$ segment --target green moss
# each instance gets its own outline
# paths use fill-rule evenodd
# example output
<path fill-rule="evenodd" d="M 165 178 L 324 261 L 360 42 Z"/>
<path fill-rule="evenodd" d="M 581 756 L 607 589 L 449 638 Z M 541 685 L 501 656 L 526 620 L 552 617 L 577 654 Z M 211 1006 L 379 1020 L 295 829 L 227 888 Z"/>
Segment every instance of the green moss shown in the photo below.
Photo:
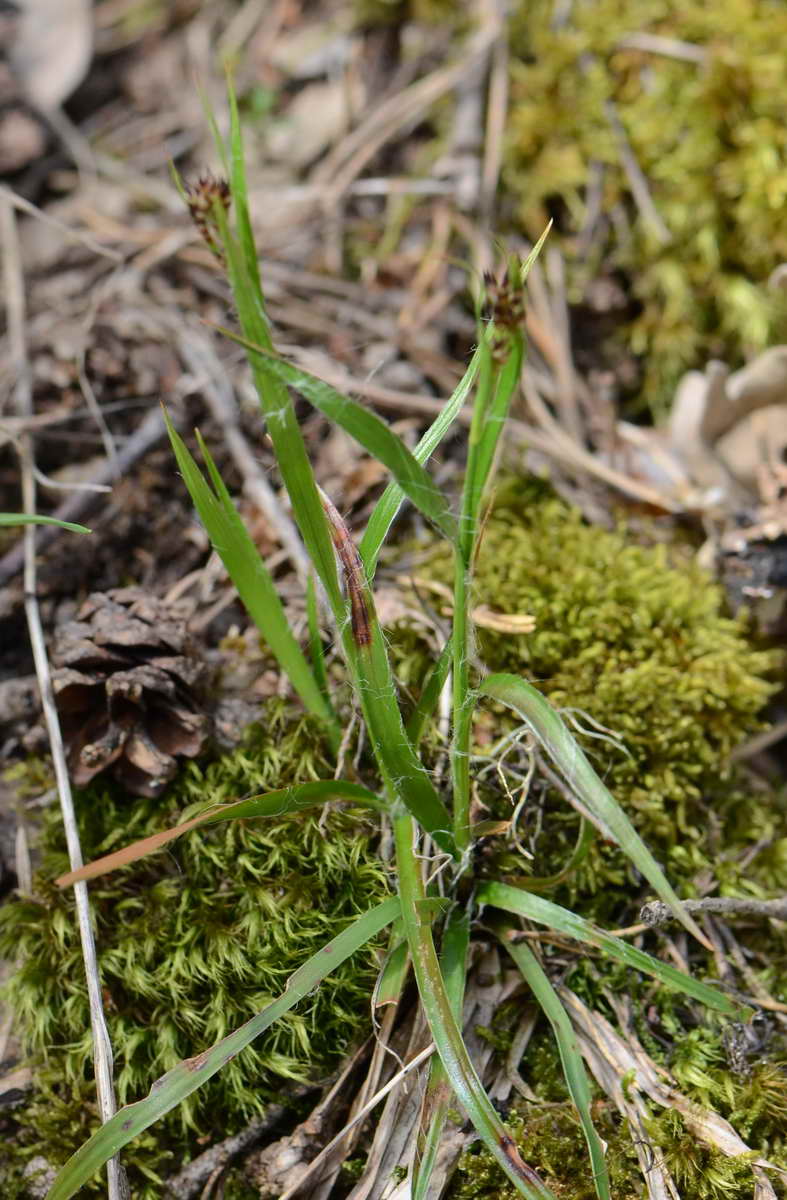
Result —
<path fill-rule="evenodd" d="M 556 236 L 568 258 L 575 302 L 602 264 L 625 271 L 641 310 L 625 330 L 630 348 L 643 356 L 647 399 L 653 408 L 664 410 L 680 372 L 720 356 L 735 363 L 784 335 L 785 301 L 764 286 L 772 270 L 787 257 L 787 230 L 782 217 L 787 189 L 787 136 L 781 102 L 786 77 L 782 47 L 787 36 L 787 8 L 777 0 L 722 0 L 710 7 L 697 0 L 676 7 L 661 0 L 607 0 L 571 6 L 567 21 L 555 22 L 553 0 L 536 0 L 514 8 L 512 23 L 512 81 L 505 177 L 524 227 L 533 239 L 542 231 L 547 215 L 559 214 Z M 644 174 L 655 207 L 672 239 L 663 244 L 633 199 L 630 181 L 610 119 L 609 103 L 614 103 L 634 160 Z M 590 258 L 577 237 L 589 218 L 589 181 L 602 170 L 601 201 L 604 218 Z M 626 47 L 620 43 L 631 33 L 677 40 L 704 57 L 701 64 L 673 54 Z"/>
<path fill-rule="evenodd" d="M 521 1104 L 507 1122 L 524 1160 L 540 1174 L 559 1200 L 597 1200 L 588 1164 L 586 1144 L 576 1115 L 570 1102 L 562 1100 L 537 1105 Z M 600 1135 L 607 1144 L 607 1158 L 612 1194 L 616 1200 L 640 1200 L 642 1193 L 642 1179 L 638 1169 L 636 1154 L 626 1127 L 607 1102 L 597 1101 L 593 1107 L 594 1119 Z M 505 1179 L 500 1169 L 480 1143 L 476 1143 L 460 1160 L 457 1171 L 447 1194 L 449 1200 L 516 1200 L 517 1192 Z"/>
<path fill-rule="evenodd" d="M 184 836 L 171 849 L 91 885 L 105 1003 L 115 1057 L 117 1090 L 122 1104 L 145 1093 L 154 1079 L 184 1058 L 224 1036 L 284 989 L 289 975 L 354 916 L 374 904 L 387 890 L 386 872 L 369 845 L 370 829 L 358 815 L 337 810 L 264 821 L 230 822 Z M 30 1140 L 28 1146 L 60 1159 L 79 1142 L 93 1118 L 86 1081 L 90 1052 L 88 1009 L 71 892 L 60 892 L 50 881 L 68 868 L 58 813 L 48 811 L 41 837 L 42 861 L 33 899 L 19 899 L 0 909 L 0 952 L 21 957 L 21 966 L 9 986 L 9 997 L 30 1054 L 38 1063 L 43 1109 L 63 1108 L 48 1136 Z M 327 1072 L 355 1040 L 366 1021 L 376 959 L 371 946 L 340 967 L 323 985 L 167 1118 L 167 1135 L 179 1148 L 232 1132 L 277 1094 L 283 1081 Z M 270 702 L 264 726 L 255 727 L 241 748 L 208 766 L 190 764 L 162 799 L 130 801 L 118 791 L 100 784 L 76 797 L 84 856 L 89 859 L 168 825 L 206 805 L 332 773 L 314 723 L 289 715 L 279 702 Z M 139 1169 L 167 1168 L 157 1126 L 149 1135 L 146 1152 L 130 1151 Z"/>
<path fill-rule="evenodd" d="M 758 894 L 783 878 L 787 842 L 782 838 L 784 801 L 765 793 L 760 801 L 726 766 L 731 750 L 760 726 L 760 712 L 775 686 L 770 681 L 778 656 L 750 646 L 743 623 L 724 616 L 721 592 L 710 577 L 690 562 L 670 566 L 666 548 L 636 545 L 623 533 L 587 527 L 578 511 L 561 502 L 545 485 L 534 481 L 503 486 L 486 525 L 476 569 L 474 600 L 503 613 L 534 615 L 535 633 L 511 636 L 478 629 L 478 653 L 489 668 L 522 674 L 589 734 L 580 737 L 595 766 L 655 852 L 664 859 L 671 877 L 688 880 L 733 844 L 744 847 L 762 839 L 772 843 L 752 869 L 742 872 L 727 853 L 718 864 L 723 892 Z M 571 851 L 578 822 L 562 799 L 547 814 L 531 873 L 543 876 L 559 869 Z M 622 855 L 595 847 L 575 874 L 573 899 L 624 883 L 628 872 Z M 449 583 L 452 569 L 448 556 L 440 549 L 422 572 Z M 501 717 L 494 716 L 492 734 L 499 733 Z M 520 870 L 520 858 L 502 861 Z M 411 676 L 423 669 L 410 659 Z M 481 723 L 478 736 L 490 731 Z"/>
<path fill-rule="evenodd" d="M 787 1163 L 785 1111 L 787 1078 L 783 1063 L 761 1063 L 746 1079 L 734 1076 L 725 1062 L 718 1031 L 699 1029 L 690 1034 L 690 1046 L 676 1044 L 671 1068 L 685 1094 L 697 1104 L 711 1103 L 755 1149 L 754 1154 L 732 1159 L 699 1143 L 676 1111 L 656 1108 L 645 1126 L 658 1157 L 675 1178 L 682 1200 L 751 1200 L 753 1182 L 750 1158 L 763 1155 L 779 1167 Z M 595 1200 L 595 1192 L 588 1168 L 586 1147 L 573 1106 L 569 1102 L 558 1055 L 552 1038 L 545 1032 L 537 1034 L 527 1051 L 521 1074 L 538 1095 L 538 1103 L 515 1102 L 515 1114 L 509 1123 L 524 1159 L 538 1171 L 560 1200 Z M 615 1200 L 640 1200 L 643 1194 L 643 1181 L 628 1124 L 594 1086 L 593 1117 L 598 1132 L 607 1145 L 606 1158 L 610 1175 L 611 1193 Z M 515 1200 L 515 1192 L 485 1149 L 477 1144 L 464 1154 L 448 1194 L 449 1200 Z M 711 1059 L 715 1065 L 714 1083 L 720 1087 L 710 1098 L 685 1075 L 699 1071 Z M 757 1114 L 753 1121 L 746 1118 L 746 1110 Z"/>

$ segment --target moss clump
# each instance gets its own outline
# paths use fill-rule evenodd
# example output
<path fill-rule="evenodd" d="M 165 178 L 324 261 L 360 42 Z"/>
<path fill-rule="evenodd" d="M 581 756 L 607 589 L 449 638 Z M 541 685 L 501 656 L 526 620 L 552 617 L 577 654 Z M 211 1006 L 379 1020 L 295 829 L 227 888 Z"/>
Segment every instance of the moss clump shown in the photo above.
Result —
<path fill-rule="evenodd" d="M 597 1200 L 588 1161 L 586 1144 L 573 1106 L 566 1100 L 521 1107 L 507 1119 L 507 1124 L 525 1161 L 538 1172 L 559 1200 Z M 612 1194 L 616 1200 L 641 1200 L 643 1184 L 637 1163 L 636 1153 L 625 1125 L 608 1102 L 597 1101 L 593 1107 L 594 1122 L 607 1147 L 606 1157 Z M 462 1156 L 447 1195 L 449 1200 L 516 1200 L 517 1192 L 506 1180 L 501 1170 L 479 1142 Z"/>
<path fill-rule="evenodd" d="M 772 1063 L 756 1068 L 749 1079 L 736 1078 L 722 1065 L 718 1034 L 698 1030 L 693 1046 L 695 1068 L 706 1052 L 719 1061 L 719 1081 L 729 1102 L 711 1105 L 729 1120 L 754 1149 L 752 1154 L 733 1159 L 700 1143 L 686 1127 L 678 1111 L 656 1108 L 646 1126 L 656 1154 L 674 1177 L 682 1200 L 750 1200 L 753 1184 L 751 1157 L 765 1156 L 778 1167 L 787 1162 L 785 1147 L 784 1098 L 787 1079 L 784 1068 Z M 538 1035 L 528 1050 L 522 1073 L 539 1096 L 538 1104 L 516 1104 L 516 1112 L 509 1123 L 525 1162 L 534 1167 L 560 1200 L 595 1200 L 596 1195 L 588 1165 L 586 1146 L 574 1108 L 568 1100 L 557 1051 L 549 1034 Z M 630 1131 L 611 1103 L 602 1099 L 594 1084 L 593 1120 L 607 1146 L 606 1157 L 612 1194 L 616 1200 L 641 1200 L 644 1185 Z M 486 1150 L 478 1143 L 463 1155 L 448 1195 L 449 1200 L 515 1200 L 516 1193 Z M 756 1129 L 745 1129 L 745 1108 L 753 1102 L 759 1114 Z M 702 1089 L 688 1084 L 682 1090 L 697 1103 L 705 1103 Z"/>
<path fill-rule="evenodd" d="M 547 215 L 558 213 L 558 233 L 572 269 L 575 302 L 601 266 L 624 271 L 641 310 L 627 328 L 629 346 L 644 359 L 646 398 L 652 407 L 664 409 L 680 372 L 720 356 L 736 362 L 783 336 L 784 302 L 763 286 L 774 268 L 787 258 L 787 230 L 782 217 L 787 189 L 787 135 L 780 101 L 787 77 L 782 49 L 787 33 L 787 8 L 777 0 L 722 0 L 710 7 L 697 0 L 678 6 L 652 0 L 605 0 L 572 6 L 565 22 L 555 22 L 553 0 L 538 0 L 515 9 L 512 25 L 512 90 L 505 178 L 527 232 L 534 238 L 542 231 Z M 663 242 L 636 202 L 610 114 L 614 104 L 633 158 L 647 180 L 653 203 L 671 239 Z M 600 180 L 602 220 L 596 223 L 591 257 L 577 236 L 591 218 L 590 179 Z M 690 57 L 625 44 L 626 35 L 650 35 L 683 43 Z"/>
<path fill-rule="evenodd" d="M 599 737 L 581 737 L 596 768 L 654 850 L 667 859 L 669 874 L 687 879 L 719 849 L 730 849 L 723 837 L 725 827 L 745 845 L 761 835 L 775 839 L 762 862 L 764 886 L 784 868 L 787 842 L 779 837 L 781 817 L 769 795 L 757 806 L 748 788 L 724 776 L 729 752 L 758 726 L 758 715 L 775 686 L 767 680 L 777 661 L 775 654 L 751 648 L 742 623 L 723 615 L 721 591 L 704 572 L 691 563 L 670 567 L 666 548 L 635 545 L 623 535 L 586 526 L 579 512 L 559 500 L 543 483 L 532 481 L 503 486 L 486 525 L 476 568 L 474 600 L 504 613 L 532 613 L 537 621 L 534 634 L 501 634 L 478 629 L 478 652 L 488 668 L 523 674 L 557 706 L 588 727 L 587 717 L 614 733 L 624 748 Z M 571 845 L 577 819 L 561 801 L 541 843 L 556 860 L 539 862 L 533 870 L 541 876 L 559 868 Z M 422 572 L 450 583 L 452 565 L 441 549 Z M 616 881 L 586 876 L 596 859 L 590 856 L 579 888 L 592 891 Z M 724 884 L 731 895 L 743 882 L 732 861 L 724 863 Z M 606 861 L 619 863 L 617 883 L 626 878 L 621 856 Z M 745 886 L 754 886 L 751 870 Z"/>
<path fill-rule="evenodd" d="M 357 814 L 334 811 L 259 821 L 230 822 L 184 836 L 167 851 L 91 884 L 102 978 L 121 1104 L 145 1094 L 153 1080 L 181 1060 L 226 1035 L 283 990 L 290 974 L 357 914 L 380 900 L 387 890 L 386 872 L 370 847 L 369 828 Z M 41 837 L 42 861 L 33 899 L 19 899 L 0 910 L 0 952 L 22 959 L 8 991 L 30 1054 L 39 1063 L 38 1081 L 63 1108 L 55 1129 L 40 1142 L 28 1136 L 26 1149 L 62 1159 L 85 1135 L 90 1047 L 88 1009 L 71 894 L 60 892 L 50 881 L 68 868 L 58 813 L 48 812 Z M 165 1142 L 154 1126 L 143 1154 L 131 1153 L 150 1173 L 165 1165 L 166 1136 L 181 1150 L 201 1140 L 226 1135 L 264 1107 L 285 1079 L 300 1079 L 328 1071 L 356 1038 L 367 1015 L 376 954 L 370 946 L 335 971 L 326 982 L 167 1118 Z M 109 787 L 96 786 L 76 796 L 83 850 L 88 859 L 160 829 L 209 804 L 331 774 L 316 725 L 270 702 L 264 726 L 255 727 L 241 748 L 206 767 L 191 763 L 162 799 L 133 801 Z M 141 1175 L 135 1196 L 146 1196 Z"/>

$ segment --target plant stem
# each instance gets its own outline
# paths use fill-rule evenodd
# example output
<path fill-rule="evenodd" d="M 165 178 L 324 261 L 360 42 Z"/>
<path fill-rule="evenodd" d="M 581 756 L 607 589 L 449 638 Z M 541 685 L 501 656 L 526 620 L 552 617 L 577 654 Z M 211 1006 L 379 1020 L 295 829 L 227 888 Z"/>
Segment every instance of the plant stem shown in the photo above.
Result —
<path fill-rule="evenodd" d="M 493 1106 L 470 1059 L 446 989 L 434 944 L 419 861 L 414 848 L 414 826 L 412 818 L 400 804 L 395 805 L 392 816 L 397 856 L 402 919 L 409 946 L 420 998 L 424 1013 L 451 1087 L 490 1151 L 519 1192 L 529 1200 L 554 1200 L 553 1195 L 533 1170 L 524 1163 L 510 1135 Z"/>
<path fill-rule="evenodd" d="M 453 733 L 451 749 L 451 766 L 453 793 L 454 836 L 459 854 L 467 850 L 470 840 L 469 804 L 470 800 L 469 755 L 473 704 L 469 692 L 469 664 L 472 631 L 469 590 L 471 565 L 476 535 L 476 523 L 483 482 L 478 480 L 478 449 L 485 417 L 494 389 L 494 370 L 488 344 L 482 341 L 479 374 L 469 438 L 467 464 L 461 502 L 458 539 L 454 554 L 454 591 L 452 687 L 453 709 Z"/>
<path fill-rule="evenodd" d="M 469 804 L 470 798 L 469 754 L 473 706 L 473 700 L 469 688 L 469 666 L 471 627 L 469 613 L 469 568 L 466 564 L 461 544 L 455 549 L 454 606 L 452 640 L 452 679 L 453 733 L 451 747 L 451 768 L 453 791 L 454 836 L 458 852 L 462 854 L 468 849 L 470 842 Z"/>

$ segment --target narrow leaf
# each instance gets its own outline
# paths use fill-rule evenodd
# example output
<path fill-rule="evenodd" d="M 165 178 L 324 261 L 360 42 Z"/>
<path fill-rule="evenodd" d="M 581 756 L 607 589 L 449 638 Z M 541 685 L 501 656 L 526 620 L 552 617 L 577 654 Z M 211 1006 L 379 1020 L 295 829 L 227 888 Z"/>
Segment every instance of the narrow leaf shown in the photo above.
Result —
<path fill-rule="evenodd" d="M 649 975 L 673 990 L 680 991 L 707 1006 L 726 1015 L 741 1019 L 741 1008 L 715 988 L 700 982 L 669 964 L 660 961 L 630 945 L 621 939 L 600 929 L 578 915 L 544 898 L 498 882 L 488 882 L 481 885 L 477 894 L 479 904 L 488 904 L 531 920 L 581 942 L 592 945 L 622 964 Z"/>
<path fill-rule="evenodd" d="M 230 175 L 231 191 L 235 208 L 239 239 L 245 262 L 257 290 L 262 294 L 261 280 L 248 203 L 248 194 L 245 157 L 241 125 L 236 93 L 231 75 L 228 70 L 227 75 L 227 85 L 230 113 Z"/>
<path fill-rule="evenodd" d="M 446 435 L 465 404 L 477 377 L 480 359 L 480 348 L 475 351 L 462 378 L 440 414 L 419 441 L 413 453 L 419 463 L 425 464 Z M 397 483 L 391 483 L 385 490 L 372 511 L 366 530 L 361 540 L 359 548 L 369 580 L 373 579 L 380 550 L 404 497 L 404 493 Z"/>
<path fill-rule="evenodd" d="M 68 1200 L 119 1150 L 200 1087 L 274 1022 L 291 1009 L 337 967 L 395 919 L 400 913 L 399 899 L 391 898 L 363 915 L 314 955 L 290 977 L 284 993 L 238 1029 L 196 1057 L 184 1060 L 154 1083 L 147 1097 L 122 1109 L 99 1129 L 66 1163 L 47 1194 L 46 1200 Z"/>
<path fill-rule="evenodd" d="M 347 801 L 380 811 L 387 811 L 387 805 L 374 793 L 359 785 L 339 780 L 321 780 L 296 785 L 209 808 L 187 821 L 160 831 L 62 876 L 55 881 L 59 887 L 66 887 L 75 882 L 100 876 L 147 856 L 190 830 L 228 820 L 279 816 L 300 811 L 335 800 Z"/>
<path fill-rule="evenodd" d="M 390 471 L 402 491 L 449 541 L 456 540 L 457 527 L 446 498 L 414 455 L 377 414 L 341 393 L 326 382 L 226 329 L 221 330 L 226 336 L 244 346 L 250 354 L 262 357 L 268 371 L 279 380 L 297 390 L 324 415 L 351 435 L 361 446 Z"/>
<path fill-rule="evenodd" d="M 387 956 L 376 985 L 373 1000 L 375 1008 L 399 1003 L 408 973 L 410 963 L 408 942 L 402 939 L 401 921 L 397 921 L 391 932 L 392 947 Z"/>
<path fill-rule="evenodd" d="M 330 722 L 334 719 L 329 706 L 290 627 L 271 575 L 234 506 L 206 447 L 202 444 L 209 472 L 216 487 L 216 494 L 209 486 L 190 452 L 165 413 L 168 432 L 178 465 L 192 500 L 214 548 L 220 556 L 239 595 L 256 626 L 309 711 Z"/>
<path fill-rule="evenodd" d="M 272 372 L 264 355 L 249 352 L 248 356 L 255 386 L 273 445 L 278 466 L 290 499 L 294 516 L 312 563 L 323 585 L 337 623 L 344 621 L 344 606 L 338 582 L 330 539 L 305 445 L 287 387 Z M 219 208 L 216 212 L 232 290 L 243 335 L 250 344 L 272 351 L 272 344 L 253 241 L 249 246 L 250 230 L 244 223 L 240 241 L 230 229 L 226 213 Z"/>
<path fill-rule="evenodd" d="M 500 701 L 515 711 L 529 724 L 571 788 L 597 821 L 606 835 L 610 834 L 678 919 L 706 948 L 710 948 L 706 938 L 684 908 L 662 871 L 625 814 L 596 773 L 577 742 L 554 709 L 535 687 L 514 675 L 501 673 L 489 676 L 480 684 L 479 693 Z"/>
<path fill-rule="evenodd" d="M 88 534 L 93 531 L 79 524 L 64 521 L 51 517 L 34 514 L 0 513 L 0 527 L 35 524 L 42 525 L 51 525 L 78 533 Z"/>
<path fill-rule="evenodd" d="M 594 1185 L 599 1200 L 610 1200 L 609 1179 L 601 1140 L 593 1124 L 591 1113 L 592 1096 L 580 1049 L 569 1018 L 556 992 L 535 956 L 525 943 L 503 938 L 504 944 L 519 968 L 540 1007 L 551 1024 L 556 1040 L 565 1079 L 582 1125 L 592 1164 Z"/>

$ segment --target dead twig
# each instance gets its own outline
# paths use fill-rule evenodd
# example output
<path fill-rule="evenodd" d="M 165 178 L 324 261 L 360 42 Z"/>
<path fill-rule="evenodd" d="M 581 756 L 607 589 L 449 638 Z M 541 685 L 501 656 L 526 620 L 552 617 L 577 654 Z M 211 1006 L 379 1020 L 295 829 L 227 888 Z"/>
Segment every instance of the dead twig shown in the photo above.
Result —
<path fill-rule="evenodd" d="M 60 726 L 51 683 L 49 666 L 36 592 L 36 526 L 27 525 L 23 538 L 24 582 L 24 605 L 61 808 L 71 868 L 78 869 L 83 861 Z M 95 1079 L 100 1116 L 104 1123 L 116 1113 L 112 1050 L 103 1010 L 102 992 L 86 883 L 73 886 L 87 986 L 93 1041 Z M 0 207 L 8 336 L 16 373 L 15 394 L 17 413 L 28 418 L 32 411 L 32 379 L 26 348 L 24 288 L 17 230 L 13 204 L 6 198 Z M 23 508 L 28 513 L 36 512 L 36 491 L 32 440 L 27 432 L 20 438 Z M 126 1200 L 129 1194 L 126 1179 L 118 1159 L 114 1156 L 107 1164 L 108 1200 Z"/>
<path fill-rule="evenodd" d="M 103 245 L 94 239 L 89 233 L 73 228 L 42 210 L 4 184 L 0 184 L 0 195 L 5 201 L 16 209 L 55 229 L 64 236 L 67 240 L 81 244 L 93 253 L 110 259 L 115 262 L 122 262 L 124 256 L 119 252 Z"/>
<path fill-rule="evenodd" d="M 768 900 L 741 898 L 709 897 L 701 900 L 684 900 L 682 903 L 689 912 L 707 913 L 728 916 L 753 916 L 783 920 L 787 920 L 787 897 Z M 641 920 L 646 926 L 653 927 L 665 924 L 673 920 L 673 915 L 662 901 L 652 901 L 643 906 L 640 915 Z"/>
<path fill-rule="evenodd" d="M 365 1118 L 376 1106 L 383 1099 L 410 1073 L 415 1070 L 433 1054 L 435 1049 L 434 1044 L 431 1043 L 410 1060 L 382 1087 L 353 1116 L 309 1164 L 298 1180 L 281 1195 L 280 1200 L 290 1200 L 299 1192 L 310 1177 L 321 1168 L 336 1146 L 340 1144 L 347 1134 Z"/>

